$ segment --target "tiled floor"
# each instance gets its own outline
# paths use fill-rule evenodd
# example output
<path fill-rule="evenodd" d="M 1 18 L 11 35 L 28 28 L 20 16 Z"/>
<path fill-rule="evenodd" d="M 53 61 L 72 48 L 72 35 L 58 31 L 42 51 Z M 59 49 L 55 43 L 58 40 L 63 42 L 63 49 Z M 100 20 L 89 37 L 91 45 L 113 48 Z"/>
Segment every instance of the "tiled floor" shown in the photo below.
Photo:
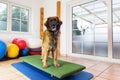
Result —
<path fill-rule="evenodd" d="M 89 72 L 93 74 L 94 74 L 94 78 L 90 80 L 120 80 L 120 64 L 117 64 L 105 62 L 96 61 L 87 59 L 76 58 L 70 57 L 61 57 L 61 59 L 67 61 L 72 62 L 86 66 L 86 67 L 85 71 Z M 20 62 L 20 60 L 18 59 L 13 59 L 5 61 L 0 61 L 0 80 L 31 80 L 19 72 L 14 68 L 11 66 L 11 64 L 16 62 Z"/>

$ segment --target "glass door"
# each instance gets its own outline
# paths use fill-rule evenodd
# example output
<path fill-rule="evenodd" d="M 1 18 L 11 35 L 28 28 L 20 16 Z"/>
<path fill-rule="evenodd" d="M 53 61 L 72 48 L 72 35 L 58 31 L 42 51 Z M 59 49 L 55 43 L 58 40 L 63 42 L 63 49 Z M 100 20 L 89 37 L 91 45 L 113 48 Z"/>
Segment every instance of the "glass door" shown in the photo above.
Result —
<path fill-rule="evenodd" d="M 113 9 L 113 58 L 118 59 L 120 59 L 120 0 L 113 0 L 113 5 L 112 3 Z"/>
<path fill-rule="evenodd" d="M 108 55 L 108 29 L 107 16 L 108 18 L 107 13 L 107 5 L 106 0 L 97 0 L 95 1 L 94 1 L 80 5 L 74 6 L 72 9 L 72 53 L 76 53 L 88 55 L 102 56 L 105 57 Z"/>

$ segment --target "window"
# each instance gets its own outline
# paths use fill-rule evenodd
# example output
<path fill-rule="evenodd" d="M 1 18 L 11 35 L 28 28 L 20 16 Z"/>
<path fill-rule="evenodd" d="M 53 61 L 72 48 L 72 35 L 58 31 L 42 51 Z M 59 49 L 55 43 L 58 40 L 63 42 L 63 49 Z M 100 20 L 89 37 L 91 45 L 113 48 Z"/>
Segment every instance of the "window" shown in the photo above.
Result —
<path fill-rule="evenodd" d="M 29 17 L 30 13 L 30 9 L 25 7 L 23 9 L 23 6 L 16 5 L 12 4 L 12 6 L 10 2 L 8 2 L 2 3 L 4 2 L 0 2 L 0 30 L 2 31 L 6 31 L 10 30 L 10 32 L 29 32 L 29 27 L 30 29 L 29 24 L 30 22 Z M 7 3 L 8 4 L 4 4 L 6 3 Z M 7 25 L 8 23 L 8 27 Z M 10 16 L 12 17 L 9 17 Z"/>
<path fill-rule="evenodd" d="M 1 3 L 0 4 L 0 30 L 4 30 L 3 31 L 7 30 L 7 4 Z"/>
<path fill-rule="evenodd" d="M 12 31 L 26 32 L 28 32 L 29 22 L 29 9 L 26 9 L 19 7 L 13 5 L 12 8 Z"/>

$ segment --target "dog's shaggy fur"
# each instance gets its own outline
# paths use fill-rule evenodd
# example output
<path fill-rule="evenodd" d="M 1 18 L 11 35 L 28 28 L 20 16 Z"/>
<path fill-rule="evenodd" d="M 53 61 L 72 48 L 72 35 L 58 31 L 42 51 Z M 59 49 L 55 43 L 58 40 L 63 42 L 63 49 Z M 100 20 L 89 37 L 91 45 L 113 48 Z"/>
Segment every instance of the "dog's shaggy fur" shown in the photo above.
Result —
<path fill-rule="evenodd" d="M 59 67 L 61 65 L 57 63 L 58 52 L 60 52 L 57 50 L 61 50 L 57 48 L 59 48 L 58 45 L 58 39 L 60 36 L 60 27 L 62 23 L 62 21 L 60 21 L 58 17 L 49 17 L 45 23 L 46 28 L 47 28 L 44 32 L 44 34 L 42 44 L 42 58 L 41 58 L 43 62 L 43 67 L 46 68 L 48 67 L 47 60 L 47 58 L 50 52 L 52 53 L 52 57 L 54 58 L 54 65 L 55 67 Z"/>

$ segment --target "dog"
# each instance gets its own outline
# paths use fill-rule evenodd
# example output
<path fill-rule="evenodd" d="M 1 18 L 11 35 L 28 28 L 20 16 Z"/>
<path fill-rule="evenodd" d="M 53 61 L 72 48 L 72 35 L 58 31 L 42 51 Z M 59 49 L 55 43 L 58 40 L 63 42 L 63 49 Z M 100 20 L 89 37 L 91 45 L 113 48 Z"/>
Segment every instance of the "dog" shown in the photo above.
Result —
<path fill-rule="evenodd" d="M 58 55 L 59 51 L 57 50 L 60 50 L 58 46 L 58 42 L 60 35 L 60 27 L 62 23 L 62 21 L 57 17 L 48 17 L 47 20 L 44 25 L 46 26 L 46 30 L 44 31 L 42 43 L 42 54 L 41 58 L 43 63 L 43 68 L 47 68 L 48 67 L 47 60 L 48 56 L 50 53 L 51 51 L 52 54 L 53 59 L 54 57 L 54 66 L 56 67 L 60 67 L 60 64 L 58 64 L 57 59 L 58 59 Z"/>

